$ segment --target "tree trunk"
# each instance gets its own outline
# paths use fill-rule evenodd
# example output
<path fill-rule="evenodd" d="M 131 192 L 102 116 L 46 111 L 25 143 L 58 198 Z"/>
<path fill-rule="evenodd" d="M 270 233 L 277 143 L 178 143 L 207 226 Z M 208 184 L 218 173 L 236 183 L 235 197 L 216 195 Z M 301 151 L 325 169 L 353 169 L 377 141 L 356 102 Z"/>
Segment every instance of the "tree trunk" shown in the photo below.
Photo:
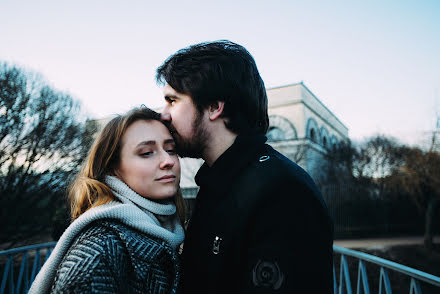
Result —
<path fill-rule="evenodd" d="M 430 198 L 427 208 L 425 216 L 425 229 L 424 242 L 425 248 L 429 249 L 429 250 L 433 249 L 433 228 L 435 217 L 435 213 L 437 209 L 437 207 L 439 203 L 439 198 L 435 196 Z"/>

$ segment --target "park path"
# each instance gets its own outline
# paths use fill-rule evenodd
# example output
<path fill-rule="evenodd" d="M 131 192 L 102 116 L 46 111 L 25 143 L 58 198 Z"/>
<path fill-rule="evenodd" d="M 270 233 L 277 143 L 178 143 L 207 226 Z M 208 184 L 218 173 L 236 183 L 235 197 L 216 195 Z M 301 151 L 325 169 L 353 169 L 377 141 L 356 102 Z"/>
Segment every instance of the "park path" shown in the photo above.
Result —
<path fill-rule="evenodd" d="M 412 245 L 423 244 L 423 236 L 406 236 L 402 237 L 379 238 L 357 239 L 351 239 L 353 240 L 348 239 L 334 240 L 334 245 L 342 247 L 354 249 L 359 248 L 363 248 L 374 249 L 381 248 L 398 245 Z M 440 243 L 440 236 L 434 236 L 434 243 Z"/>

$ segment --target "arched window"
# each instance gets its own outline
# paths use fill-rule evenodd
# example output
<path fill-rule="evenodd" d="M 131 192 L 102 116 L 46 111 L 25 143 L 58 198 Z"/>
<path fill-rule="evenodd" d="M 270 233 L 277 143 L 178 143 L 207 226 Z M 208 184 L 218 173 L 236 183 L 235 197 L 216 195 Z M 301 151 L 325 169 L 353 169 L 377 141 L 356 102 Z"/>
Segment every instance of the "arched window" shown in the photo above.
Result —
<path fill-rule="evenodd" d="M 266 134 L 269 142 L 272 141 L 292 140 L 297 139 L 297 135 L 296 130 L 293 124 L 289 120 L 284 117 L 277 115 L 270 115 L 269 118 L 269 128 Z"/>
<path fill-rule="evenodd" d="M 310 139 L 315 142 L 316 142 L 316 138 L 315 129 L 313 128 L 311 129 L 310 130 Z"/>
<path fill-rule="evenodd" d="M 335 137 L 337 136 L 332 135 L 331 140 L 331 146 L 332 148 L 336 148 L 339 143 L 337 138 Z"/>
<path fill-rule="evenodd" d="M 316 143 L 320 143 L 320 136 L 318 126 L 316 122 L 313 118 L 309 118 L 306 127 L 306 131 L 307 137 L 311 140 Z"/>
<path fill-rule="evenodd" d="M 324 148 L 328 148 L 330 144 L 329 139 L 330 137 L 328 132 L 325 126 L 322 126 L 320 130 L 321 143 Z"/>
<path fill-rule="evenodd" d="M 272 142 L 285 140 L 285 136 L 283 132 L 280 128 L 276 127 L 270 127 L 266 135 L 268 140 L 268 142 Z"/>

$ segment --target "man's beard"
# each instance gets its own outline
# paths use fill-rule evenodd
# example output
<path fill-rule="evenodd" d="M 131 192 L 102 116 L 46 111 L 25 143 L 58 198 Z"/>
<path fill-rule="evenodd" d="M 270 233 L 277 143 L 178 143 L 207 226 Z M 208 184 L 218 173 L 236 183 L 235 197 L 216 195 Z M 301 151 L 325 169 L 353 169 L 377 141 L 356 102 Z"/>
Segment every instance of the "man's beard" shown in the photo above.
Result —
<path fill-rule="evenodd" d="M 208 140 L 208 134 L 202 120 L 203 113 L 198 112 L 192 124 L 192 128 L 194 133 L 191 138 L 184 138 L 180 135 L 172 124 L 172 121 L 169 125 L 170 131 L 176 142 L 176 146 L 177 152 L 180 157 L 201 158 L 206 144 Z"/>

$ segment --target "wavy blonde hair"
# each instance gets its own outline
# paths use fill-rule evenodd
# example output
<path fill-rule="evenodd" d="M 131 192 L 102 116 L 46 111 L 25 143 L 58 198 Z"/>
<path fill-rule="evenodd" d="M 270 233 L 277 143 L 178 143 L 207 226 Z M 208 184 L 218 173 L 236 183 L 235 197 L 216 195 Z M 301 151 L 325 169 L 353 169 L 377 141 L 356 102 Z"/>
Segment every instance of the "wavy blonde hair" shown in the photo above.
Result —
<path fill-rule="evenodd" d="M 99 133 L 92 146 L 79 172 L 69 187 L 68 197 L 70 202 L 71 214 L 72 221 L 91 208 L 105 204 L 116 199 L 111 190 L 104 182 L 105 175 L 114 175 L 115 170 L 119 164 L 121 144 L 122 137 L 128 127 L 137 120 L 155 120 L 160 121 L 160 114 L 146 107 L 135 108 L 124 115 L 119 115 L 107 123 Z M 180 221 L 184 226 L 186 208 L 180 188 L 174 199 L 174 201 Z"/>

